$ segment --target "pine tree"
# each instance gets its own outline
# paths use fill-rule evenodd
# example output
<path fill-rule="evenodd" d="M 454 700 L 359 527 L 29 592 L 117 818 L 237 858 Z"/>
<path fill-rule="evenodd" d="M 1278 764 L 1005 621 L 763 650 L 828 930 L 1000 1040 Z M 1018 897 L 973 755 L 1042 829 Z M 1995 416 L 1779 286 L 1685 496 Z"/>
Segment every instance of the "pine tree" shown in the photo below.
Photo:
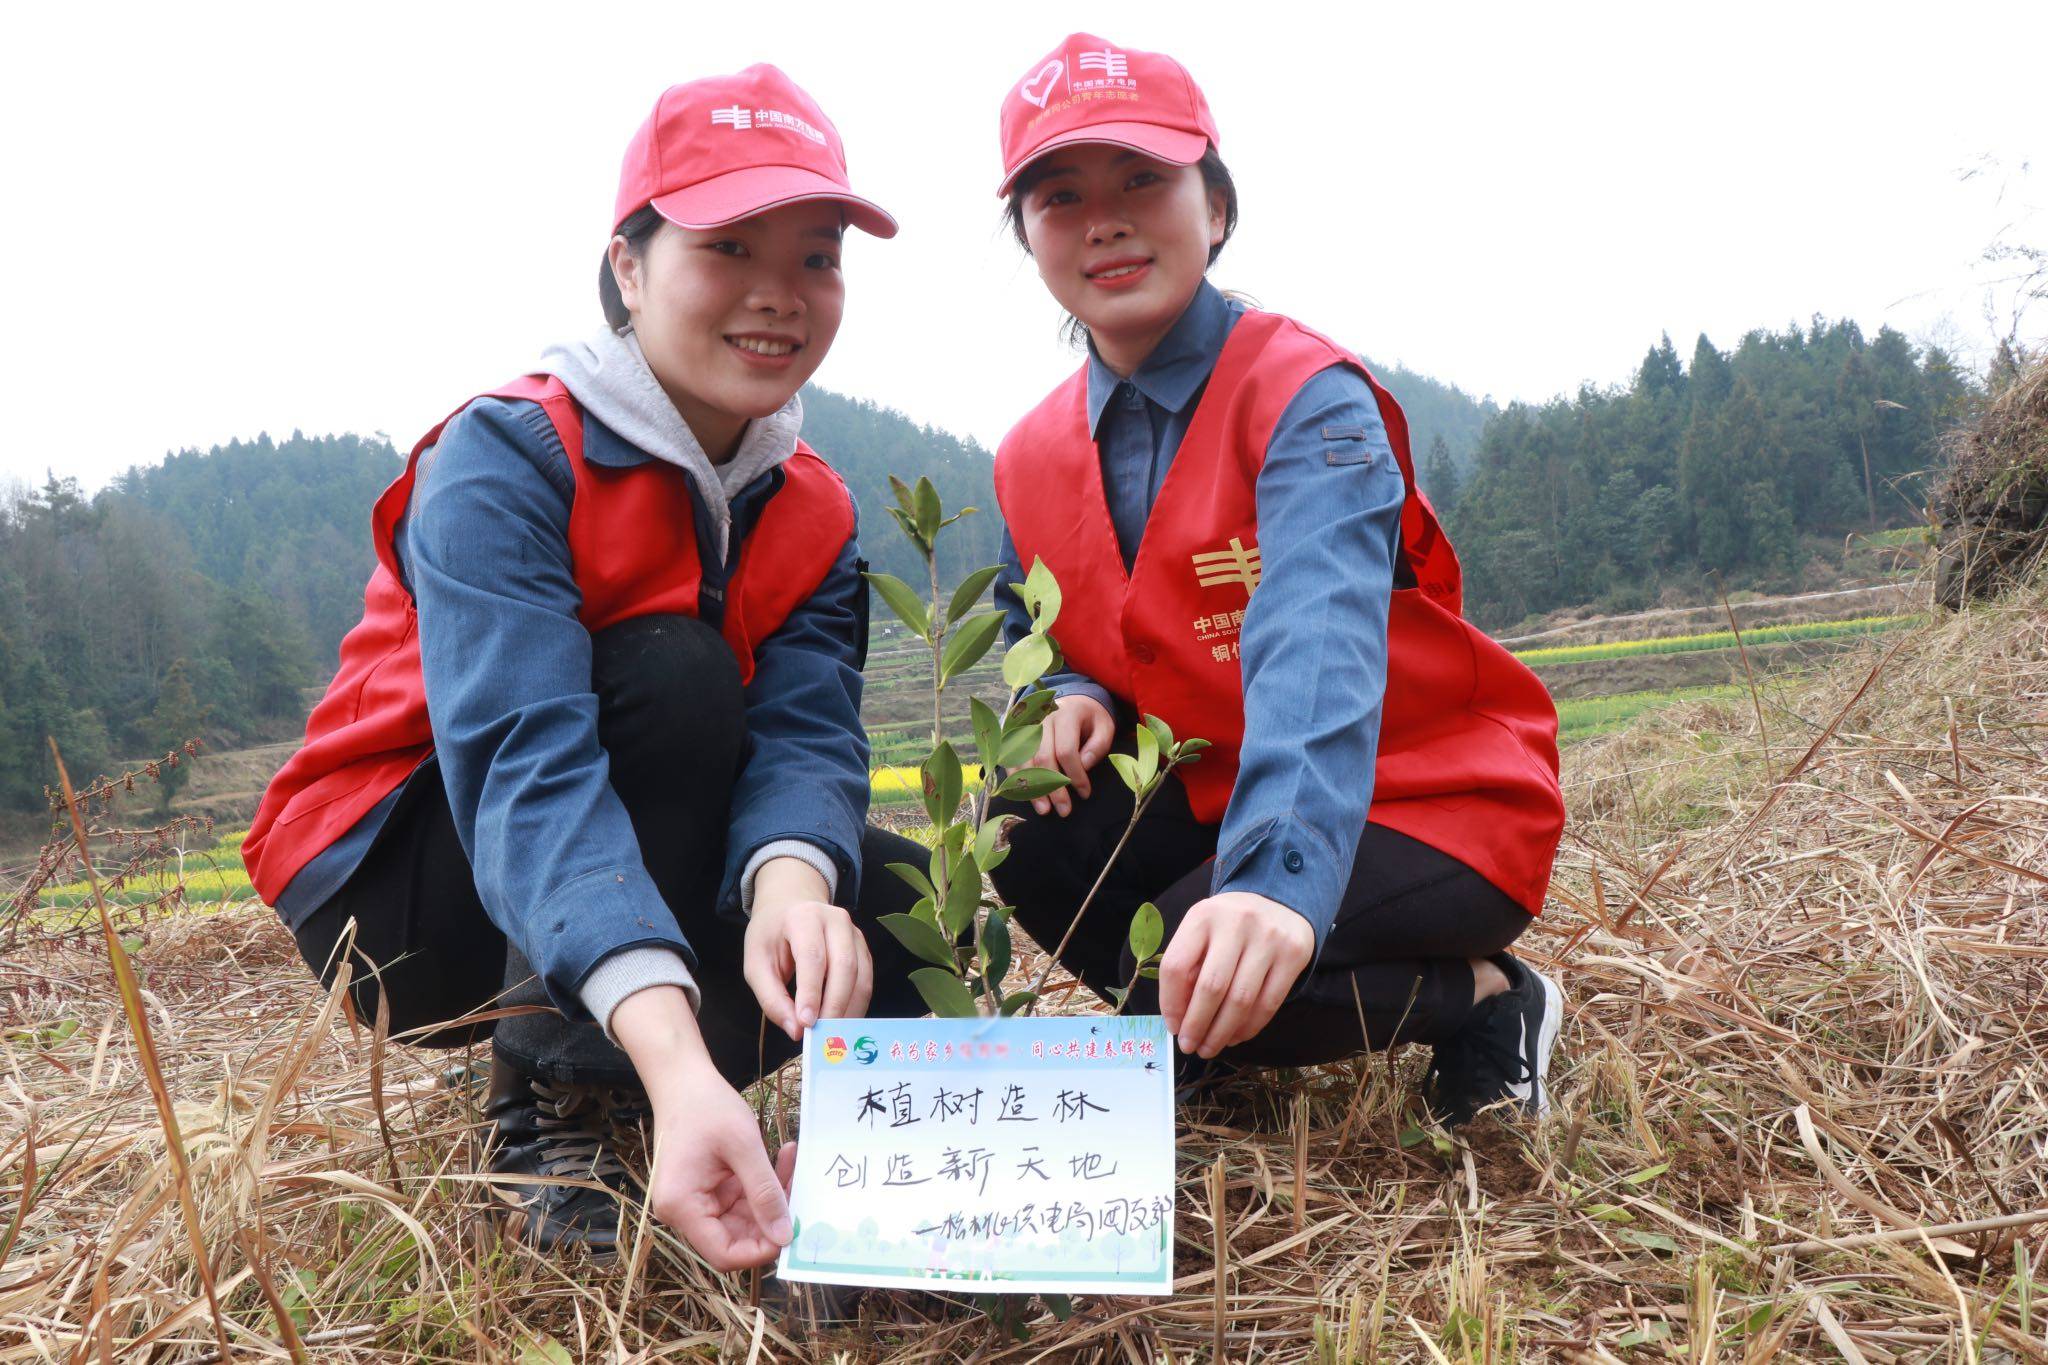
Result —
<path fill-rule="evenodd" d="M 1439 434 L 1433 437 L 1420 477 L 1424 492 L 1440 513 L 1448 513 L 1457 503 L 1460 492 L 1460 479 L 1448 446 L 1443 436 Z"/>

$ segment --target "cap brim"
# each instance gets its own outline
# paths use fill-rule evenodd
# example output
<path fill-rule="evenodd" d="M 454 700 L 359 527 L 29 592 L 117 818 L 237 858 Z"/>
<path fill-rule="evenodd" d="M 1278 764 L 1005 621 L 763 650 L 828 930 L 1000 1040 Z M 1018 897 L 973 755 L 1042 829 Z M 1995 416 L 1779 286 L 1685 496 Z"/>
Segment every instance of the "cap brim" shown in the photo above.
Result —
<path fill-rule="evenodd" d="M 834 201 L 844 206 L 848 222 L 879 238 L 891 238 L 899 231 L 896 219 L 878 206 L 815 171 L 791 166 L 749 166 L 653 199 L 651 204 L 662 217 L 679 226 L 700 230 L 719 227 L 789 204 L 812 201 Z"/>
<path fill-rule="evenodd" d="M 1007 169 L 998 191 L 999 197 L 1007 196 L 1016 178 L 1035 161 L 1052 151 L 1074 145 L 1103 144 L 1127 148 L 1177 165 L 1191 165 L 1201 160 L 1209 145 L 1207 137 L 1202 134 L 1141 122 L 1105 122 L 1055 135 L 1032 148 Z"/>

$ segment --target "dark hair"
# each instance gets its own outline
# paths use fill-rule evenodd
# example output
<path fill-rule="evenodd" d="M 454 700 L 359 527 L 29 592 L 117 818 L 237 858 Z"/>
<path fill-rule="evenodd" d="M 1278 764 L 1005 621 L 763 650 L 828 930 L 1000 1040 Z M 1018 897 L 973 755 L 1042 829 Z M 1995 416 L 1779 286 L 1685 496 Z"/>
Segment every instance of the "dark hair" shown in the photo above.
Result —
<path fill-rule="evenodd" d="M 1232 236 L 1238 223 L 1239 209 L 1238 197 L 1233 178 L 1214 146 L 1209 145 L 1197 165 L 1207 191 L 1222 190 L 1225 201 L 1224 236 L 1208 250 L 1208 264 L 1213 265 Z M 1042 158 L 1021 171 L 1013 183 L 1005 208 L 1005 218 L 1015 240 L 1030 255 L 1030 248 L 1023 218 L 1023 198 L 1052 171 L 1052 163 Z M 1087 342 L 1087 329 L 1077 318 L 1068 317 L 1062 328 L 1064 339 L 1078 348 Z"/>
<path fill-rule="evenodd" d="M 606 322 L 615 333 L 623 334 L 630 326 L 631 318 L 624 304 L 611 263 L 608 249 L 601 258 L 598 291 L 601 305 Z M 638 258 L 647 243 L 655 234 L 664 220 L 650 203 L 630 215 L 621 223 L 614 235 L 625 239 L 629 252 Z"/>

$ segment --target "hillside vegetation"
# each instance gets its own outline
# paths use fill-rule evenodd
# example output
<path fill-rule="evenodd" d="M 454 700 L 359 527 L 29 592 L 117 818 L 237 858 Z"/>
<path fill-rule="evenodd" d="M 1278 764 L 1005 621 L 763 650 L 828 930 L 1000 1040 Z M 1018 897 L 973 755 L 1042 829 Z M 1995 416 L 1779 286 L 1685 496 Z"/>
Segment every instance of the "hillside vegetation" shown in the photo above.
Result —
<path fill-rule="evenodd" d="M 1977 385 L 1939 348 L 1920 349 L 1887 327 L 1868 342 L 1854 322 L 1816 320 L 1809 328 L 1750 332 L 1727 354 L 1701 335 L 1686 364 L 1667 337 L 1651 349 L 1630 382 L 1536 405 L 1514 403 L 1486 426 L 1472 472 L 1448 507 L 1448 527 L 1467 568 L 1467 612 L 1481 625 L 1498 630 L 1562 606 L 1593 603 L 1603 613 L 1656 606 L 1665 589 L 1699 595 L 1712 571 L 1727 585 L 1779 592 L 1830 585 L 1846 534 L 1926 522 L 1927 474 L 1941 460 L 1940 437 L 1972 409 Z"/>

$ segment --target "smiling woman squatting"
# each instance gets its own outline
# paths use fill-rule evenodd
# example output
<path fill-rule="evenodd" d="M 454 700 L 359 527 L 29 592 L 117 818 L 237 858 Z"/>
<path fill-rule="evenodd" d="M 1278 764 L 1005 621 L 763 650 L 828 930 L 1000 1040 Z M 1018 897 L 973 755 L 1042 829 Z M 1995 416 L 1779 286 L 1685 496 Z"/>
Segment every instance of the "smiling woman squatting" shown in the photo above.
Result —
<path fill-rule="evenodd" d="M 1211 1083 L 1236 1067 L 1310 1065 L 1414 1040 L 1433 1047 L 1426 1097 L 1440 1119 L 1457 1124 L 1490 1106 L 1537 1116 L 1548 1104 L 1546 1073 L 1564 1009 L 1560 989 L 1507 951 L 1542 906 L 1562 825 L 1555 705 L 1534 675 L 1461 617 L 1460 564 L 1415 480 L 1403 412 L 1352 352 L 1295 321 L 1224 296 L 1205 277 L 1237 224 L 1238 203 L 1209 104 L 1176 60 L 1076 33 L 1022 73 L 1001 102 L 1001 188 L 1014 234 L 1088 346 L 1084 365 L 1014 426 L 997 453 L 995 482 L 1010 541 L 997 593 L 1010 598 L 1009 638 L 1028 630 L 1028 615 L 1007 588 L 1041 559 L 1065 590 L 1053 630 L 1067 670 L 1048 680 L 1060 697 L 1035 762 L 1065 771 L 1070 787 L 1021 806 L 995 886 L 1038 942 L 1068 942 L 1064 964 L 1104 994 L 1134 979 L 1124 933 L 1140 903 L 1157 903 L 1170 935 L 1156 984 L 1140 978 L 1128 1008 L 1163 1012 L 1191 1083 Z M 1146 713 L 1215 746 L 1165 781 L 1083 919 L 1073 918 L 1132 817 L 1131 793 L 1090 774 Z"/>
<path fill-rule="evenodd" d="M 826 1015 L 923 1013 L 906 954 L 874 921 L 915 898 L 894 878 L 859 873 L 923 851 L 866 825 L 868 745 L 859 717 L 867 616 L 852 497 L 835 472 L 800 440 L 800 390 L 830 349 L 844 308 L 843 229 L 893 236 L 895 221 L 850 190 L 840 136 L 813 99 L 771 65 L 669 88 L 627 148 L 599 281 L 606 327 L 589 340 L 547 350 L 533 372 L 465 403 L 421 440 L 372 517 L 378 566 L 304 746 L 270 784 L 244 848 L 252 879 L 325 982 L 347 961 L 355 1009 L 418 1046 L 455 1046 L 491 1034 L 490 1163 L 527 1239 L 547 1250 L 612 1250 L 627 1173 L 617 1150 L 644 1130 L 655 1146 L 648 1203 L 718 1269 L 765 1264 L 788 1239 L 789 1146 L 772 1161 L 739 1087 L 790 1057 L 804 1026 Z M 462 1016 L 506 1003 L 556 1007 L 480 1024 Z"/>

